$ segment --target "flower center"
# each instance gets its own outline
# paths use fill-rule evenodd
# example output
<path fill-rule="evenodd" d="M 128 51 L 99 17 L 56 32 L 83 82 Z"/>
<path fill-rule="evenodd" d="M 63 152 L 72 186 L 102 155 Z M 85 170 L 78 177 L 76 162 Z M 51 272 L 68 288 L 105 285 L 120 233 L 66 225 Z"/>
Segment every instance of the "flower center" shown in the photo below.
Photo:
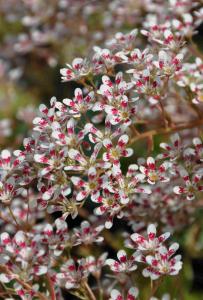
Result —
<path fill-rule="evenodd" d="M 157 172 L 150 172 L 148 177 L 150 177 L 148 178 L 152 181 L 158 181 L 159 178 L 157 174 L 155 173 Z"/>
<path fill-rule="evenodd" d="M 118 157 L 119 159 L 119 154 L 120 154 L 118 150 L 114 148 L 113 149 L 112 148 L 110 152 L 112 157 L 117 159 Z"/>
<path fill-rule="evenodd" d="M 89 189 L 92 190 L 96 189 L 97 184 L 94 182 L 90 182 L 89 185 Z"/>
<path fill-rule="evenodd" d="M 122 119 L 127 119 L 129 116 L 128 112 L 123 112 L 121 113 Z"/>

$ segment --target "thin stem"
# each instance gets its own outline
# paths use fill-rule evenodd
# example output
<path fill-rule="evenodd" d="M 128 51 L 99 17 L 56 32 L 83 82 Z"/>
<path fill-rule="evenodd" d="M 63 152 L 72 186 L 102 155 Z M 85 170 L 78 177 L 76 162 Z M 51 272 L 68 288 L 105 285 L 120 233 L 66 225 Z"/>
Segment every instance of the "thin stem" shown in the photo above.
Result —
<path fill-rule="evenodd" d="M 93 87 L 91 85 L 87 84 L 84 78 L 83 78 L 78 82 L 81 84 L 86 88 L 87 88 L 87 89 L 89 92 L 93 90 Z"/>
<path fill-rule="evenodd" d="M 15 215 L 14 215 L 12 210 L 10 206 L 9 207 L 9 211 L 11 215 L 11 216 L 15 222 L 17 227 L 19 228 L 20 226 L 18 223 L 16 218 Z"/>
<path fill-rule="evenodd" d="M 97 88 L 92 79 L 90 77 L 89 80 L 92 86 L 95 91 L 97 90 Z"/>
<path fill-rule="evenodd" d="M 27 283 L 22 280 L 18 277 L 17 276 L 17 275 L 12 273 L 6 266 L 0 266 L 0 270 L 1 272 L 13 277 L 14 277 L 14 281 L 15 279 L 22 287 L 28 291 L 31 291 L 32 290 L 32 286 L 31 286 Z M 40 292 L 36 292 L 36 294 L 40 300 L 48 300 L 48 298 L 41 293 Z"/>
<path fill-rule="evenodd" d="M 46 277 L 48 285 L 48 287 L 50 294 L 50 298 L 51 296 L 50 300 L 56 300 L 56 297 L 53 283 L 48 273 L 47 272 Z"/>
<path fill-rule="evenodd" d="M 100 278 L 97 277 L 97 284 L 99 292 L 99 300 L 102 300 L 103 298 L 103 290 L 101 284 Z"/>
<path fill-rule="evenodd" d="M 202 59 L 203 59 L 203 55 L 202 53 L 198 48 L 198 47 L 194 42 L 192 38 L 192 36 L 190 36 L 189 39 L 190 45 L 189 43 L 189 48 L 194 56 L 198 56 L 199 57 Z"/>
<path fill-rule="evenodd" d="M 1 219 L 7 224 L 11 224 L 11 221 L 9 220 L 4 216 L 3 216 L 1 212 L 0 213 L 0 219 Z M 12 225 L 15 226 L 13 223 L 12 221 Z"/>
<path fill-rule="evenodd" d="M 188 129 L 201 126 L 202 124 L 203 126 L 203 119 L 199 120 L 196 120 L 187 124 L 180 125 L 175 127 L 163 128 L 150 130 L 143 133 L 140 133 L 140 135 L 132 138 L 130 141 L 130 144 L 132 144 L 139 140 L 147 138 L 147 137 L 156 135 L 161 134 L 169 134 L 173 132 L 181 131 L 185 129 Z"/>
<path fill-rule="evenodd" d="M 169 81 L 169 77 L 166 77 L 164 82 L 162 90 L 159 101 L 159 106 L 161 113 L 162 114 L 164 123 L 166 128 L 170 126 L 172 122 L 171 123 L 171 119 L 169 115 L 166 110 L 165 111 L 164 105 L 162 101 L 162 99 L 164 100 L 166 96 L 168 88 Z"/>
<path fill-rule="evenodd" d="M 160 109 L 163 119 L 164 123 L 166 128 L 168 128 L 169 122 L 168 116 L 164 108 L 164 106 L 161 99 L 159 101 L 159 105 Z"/>
<path fill-rule="evenodd" d="M 149 296 L 148 299 L 149 300 L 153 297 L 160 286 L 163 280 L 163 277 L 160 278 L 160 279 L 155 282 L 154 283 L 151 279 L 151 291 Z"/>
<path fill-rule="evenodd" d="M 88 284 L 87 281 L 84 281 L 83 284 L 83 286 L 87 292 L 88 296 L 90 300 L 96 300 L 96 298 L 94 294 Z"/>
<path fill-rule="evenodd" d="M 9 296 L 11 299 L 12 297 L 12 295 L 16 295 L 16 293 L 12 288 L 8 288 L 5 284 L 1 282 L 2 288 L 3 286 L 3 290 L 1 292 L 2 294 L 3 292 Z M 5 292 L 3 291 L 4 290 L 5 290 Z"/>
<path fill-rule="evenodd" d="M 85 300 L 85 298 L 82 294 L 81 296 L 77 291 L 73 292 L 75 291 L 68 291 L 70 294 L 75 296 L 80 299 Z"/>
<path fill-rule="evenodd" d="M 130 128 L 132 131 L 134 136 L 138 136 L 140 133 L 139 132 L 134 125 L 133 123 L 132 125 L 131 123 Z"/>

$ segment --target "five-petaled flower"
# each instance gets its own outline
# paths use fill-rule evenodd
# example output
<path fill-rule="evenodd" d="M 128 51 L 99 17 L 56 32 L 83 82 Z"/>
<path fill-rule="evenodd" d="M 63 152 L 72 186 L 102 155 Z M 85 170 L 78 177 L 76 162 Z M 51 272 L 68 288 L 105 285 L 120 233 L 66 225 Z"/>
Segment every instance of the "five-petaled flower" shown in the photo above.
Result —
<path fill-rule="evenodd" d="M 107 258 L 106 263 L 114 273 L 127 272 L 131 272 L 137 269 L 136 261 L 136 257 L 140 254 L 136 252 L 134 252 L 128 259 L 126 252 L 123 250 L 119 250 L 117 254 L 117 257 L 119 261 L 112 259 L 108 259 Z"/>
<path fill-rule="evenodd" d="M 83 94 L 82 90 L 80 88 L 76 88 L 74 94 L 75 97 L 73 99 L 65 98 L 63 101 L 63 102 L 67 107 L 68 105 L 68 109 L 67 113 L 71 115 L 71 116 L 75 118 L 79 118 L 81 115 L 85 113 L 92 108 L 93 105 L 94 93 L 93 91 L 89 93 L 84 97 Z"/>
<path fill-rule="evenodd" d="M 182 255 L 179 255 L 173 256 L 175 252 L 176 252 L 178 248 L 178 244 L 174 243 L 168 249 L 162 245 L 154 255 L 155 256 L 151 255 L 146 256 L 146 263 L 149 265 L 143 271 L 143 276 L 148 277 L 149 277 L 153 280 L 157 279 L 161 276 L 167 275 L 171 275 L 173 276 L 178 274 L 182 267 L 181 256 Z"/>
<path fill-rule="evenodd" d="M 99 235 L 104 228 L 104 226 L 103 225 L 93 226 L 87 221 L 83 221 L 81 224 L 81 226 L 79 229 L 75 228 L 74 229 L 74 241 L 75 239 L 74 245 L 84 244 L 89 245 L 87 244 L 92 244 L 93 242 L 100 243 L 103 241 L 103 237 Z"/>
<path fill-rule="evenodd" d="M 130 237 L 132 241 L 129 241 L 128 245 L 127 246 L 131 248 L 135 248 L 142 251 L 151 252 L 155 251 L 160 248 L 165 241 L 169 238 L 170 234 L 169 232 L 164 233 L 157 237 L 156 236 L 156 228 L 154 224 L 150 224 L 147 229 L 147 238 L 137 233 L 133 233 Z"/>
<path fill-rule="evenodd" d="M 129 137 L 126 135 L 122 135 L 118 140 L 117 144 L 118 145 L 114 146 L 111 140 L 106 138 L 106 139 L 103 140 L 103 144 L 106 149 L 106 151 L 103 155 L 103 160 L 111 163 L 114 165 L 119 165 L 120 163 L 120 158 L 123 157 L 129 157 L 133 154 L 133 150 L 131 148 L 127 148 L 126 150 L 126 146 L 129 140 Z"/>
<path fill-rule="evenodd" d="M 173 190 L 174 190 L 174 193 L 179 194 L 185 194 L 187 198 L 187 200 L 193 200 L 198 192 L 202 192 L 203 190 L 202 178 L 202 174 L 194 174 L 191 179 L 188 173 L 185 169 L 181 169 L 180 171 L 180 175 L 182 178 L 185 184 L 185 186 L 175 186 Z"/>
<path fill-rule="evenodd" d="M 159 181 L 164 182 L 168 182 L 170 179 L 167 173 L 167 172 L 168 167 L 169 169 L 170 163 L 166 161 L 162 163 L 159 167 L 157 167 L 155 161 L 152 157 L 148 157 L 147 159 L 146 166 L 140 166 L 140 171 L 146 176 L 148 184 L 154 184 Z"/>
<path fill-rule="evenodd" d="M 88 64 L 86 60 L 81 58 L 76 58 L 72 61 L 72 65 L 68 64 L 67 63 L 67 68 L 63 68 L 60 70 L 61 76 L 62 74 L 62 79 L 64 82 L 67 81 L 76 80 L 80 79 L 84 76 L 88 74 L 89 70 Z"/>

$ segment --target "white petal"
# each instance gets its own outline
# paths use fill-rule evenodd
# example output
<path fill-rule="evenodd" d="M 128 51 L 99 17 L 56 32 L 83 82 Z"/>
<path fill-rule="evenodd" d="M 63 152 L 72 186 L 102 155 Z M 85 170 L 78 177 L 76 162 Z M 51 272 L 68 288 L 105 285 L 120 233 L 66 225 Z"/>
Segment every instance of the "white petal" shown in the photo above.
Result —
<path fill-rule="evenodd" d="M 127 260 L 127 255 L 125 251 L 123 250 L 119 250 L 117 254 L 117 256 L 120 262 L 121 261 L 122 262 L 126 262 Z"/>
<path fill-rule="evenodd" d="M 184 189 L 183 188 L 179 186 L 175 186 L 173 189 L 174 193 L 176 194 L 180 194 L 184 193 Z"/>
<path fill-rule="evenodd" d="M 150 236 L 155 236 L 156 234 L 156 228 L 154 224 L 150 224 L 147 229 L 147 232 L 148 236 L 152 235 Z"/>
<path fill-rule="evenodd" d="M 6 150 L 2 150 L 1 155 L 2 159 L 6 159 L 6 160 L 11 158 L 11 154 L 9 150 L 5 149 Z"/>
<path fill-rule="evenodd" d="M 122 148 L 128 143 L 129 139 L 128 135 L 123 135 L 119 138 L 118 143 L 118 147 L 121 148 Z"/>
<path fill-rule="evenodd" d="M 127 299 L 128 300 L 135 300 L 137 297 L 139 293 L 138 289 L 135 287 L 131 287 L 128 292 Z M 134 297 L 134 299 L 131 298 Z"/>
<path fill-rule="evenodd" d="M 15 241 L 18 246 L 23 247 L 25 246 L 26 237 L 23 231 L 19 231 L 15 234 L 14 239 Z"/>
<path fill-rule="evenodd" d="M 7 232 L 3 232 L 1 235 L 1 243 L 4 245 L 6 245 L 10 243 L 11 241 L 9 234 Z"/>
<path fill-rule="evenodd" d="M 109 149 L 113 147 L 113 145 L 111 141 L 111 140 L 106 138 L 106 139 L 103 140 L 103 144 L 105 148 Z"/>
<path fill-rule="evenodd" d="M 107 265 L 111 267 L 113 267 L 115 262 L 117 262 L 113 259 L 107 259 L 105 263 Z"/>
<path fill-rule="evenodd" d="M 171 255 L 176 252 L 179 248 L 179 244 L 177 243 L 173 243 L 169 248 L 169 253 L 170 251 Z"/>
<path fill-rule="evenodd" d="M 155 161 L 153 157 L 148 157 L 147 160 L 147 165 L 150 169 L 154 169 L 155 167 Z"/>
<path fill-rule="evenodd" d="M 123 298 L 118 290 L 114 289 L 111 291 L 111 296 L 112 300 L 117 300 L 120 299 L 118 300 L 123 300 Z"/>

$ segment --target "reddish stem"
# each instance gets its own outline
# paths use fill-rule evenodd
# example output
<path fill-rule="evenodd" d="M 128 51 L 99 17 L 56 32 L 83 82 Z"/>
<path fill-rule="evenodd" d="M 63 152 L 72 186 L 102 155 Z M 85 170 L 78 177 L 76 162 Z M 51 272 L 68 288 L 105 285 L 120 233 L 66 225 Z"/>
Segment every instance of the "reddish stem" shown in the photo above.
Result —
<path fill-rule="evenodd" d="M 51 296 L 50 300 L 56 300 L 56 297 L 53 283 L 48 273 L 47 272 L 46 277 L 48 285 L 48 287 L 50 294 L 50 298 Z"/>

